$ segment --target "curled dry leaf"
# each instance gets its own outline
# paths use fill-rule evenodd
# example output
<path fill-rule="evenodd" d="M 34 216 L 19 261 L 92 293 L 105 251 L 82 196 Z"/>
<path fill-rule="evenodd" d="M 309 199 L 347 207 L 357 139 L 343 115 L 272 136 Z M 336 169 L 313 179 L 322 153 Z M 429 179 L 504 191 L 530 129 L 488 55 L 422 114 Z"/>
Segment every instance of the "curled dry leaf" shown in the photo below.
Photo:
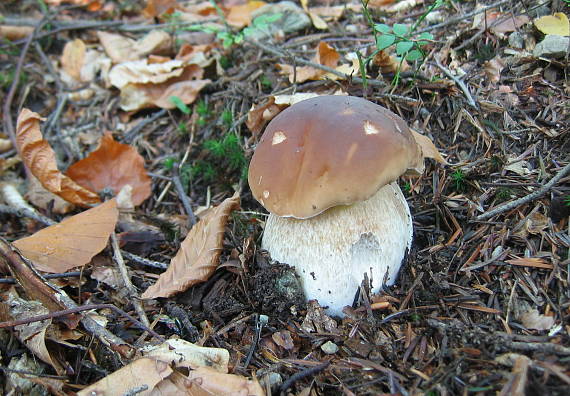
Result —
<path fill-rule="evenodd" d="M 106 133 L 101 139 L 99 148 L 91 153 L 85 158 L 77 162 L 68 168 L 67 175 L 79 184 L 92 191 L 100 191 L 109 187 L 116 195 L 125 185 L 130 185 L 132 189 L 132 201 L 134 205 L 139 205 L 151 195 L 151 180 L 144 167 L 144 160 L 134 147 L 115 141 L 110 133 Z"/>
<path fill-rule="evenodd" d="M 81 70 L 85 63 L 86 47 L 84 42 L 79 39 L 75 39 L 75 40 L 67 42 L 63 49 L 63 53 L 61 57 L 62 70 L 66 73 L 76 81 L 81 81 Z"/>
<path fill-rule="evenodd" d="M 26 196 L 24 197 L 28 200 L 35 206 L 44 210 L 50 207 L 52 212 L 58 214 L 68 214 L 74 207 L 72 204 L 52 193 L 43 187 L 36 177 L 30 175 L 28 179 Z"/>
<path fill-rule="evenodd" d="M 433 159 L 440 163 L 444 164 L 448 164 L 446 160 L 442 156 L 439 151 L 431 140 L 427 136 L 423 135 L 412 129 L 411 128 L 412 133 L 417 144 L 421 147 L 424 157 Z"/>
<path fill-rule="evenodd" d="M 202 80 L 203 72 L 202 66 L 209 63 L 202 52 L 198 52 L 183 60 L 177 59 L 159 63 L 150 63 L 146 60 L 142 61 L 126 62 L 114 67 L 109 74 L 110 82 L 121 90 L 121 109 L 128 111 L 134 111 L 150 107 L 158 107 L 168 109 L 172 109 L 177 106 L 169 99 L 175 96 L 186 104 L 193 103 L 200 91 L 210 80 Z"/>
<path fill-rule="evenodd" d="M 225 226 L 231 212 L 239 206 L 240 202 L 239 194 L 236 192 L 232 197 L 225 200 L 217 207 L 212 210 L 191 229 L 176 255 L 172 260 L 168 268 L 159 278 L 156 283 L 146 290 L 141 297 L 147 299 L 161 297 L 169 297 L 175 294 L 186 290 L 193 285 L 206 281 L 216 269 L 219 263 L 219 257 L 221 252 Z"/>
<path fill-rule="evenodd" d="M 21 252 L 24 256 L 32 261 L 38 270 L 55 273 L 68 271 L 72 268 L 85 265 L 97 254 L 105 248 L 110 235 L 114 230 L 118 217 L 118 211 L 116 207 L 116 202 L 114 199 L 98 206 L 64 220 L 60 223 L 41 230 L 31 236 L 18 240 L 13 243 Z"/>
<path fill-rule="evenodd" d="M 158 30 L 153 30 L 137 41 L 119 34 L 101 31 L 97 32 L 98 37 L 105 51 L 114 63 L 120 63 L 138 60 L 150 54 L 161 55 L 168 54 L 172 48 L 172 39 L 170 35 L 164 31 Z"/>
<path fill-rule="evenodd" d="M 500 76 L 501 72 L 505 66 L 505 61 L 499 56 L 497 56 L 492 59 L 484 63 L 485 74 L 490 82 L 494 85 L 500 81 Z"/>
<path fill-rule="evenodd" d="M 29 110 L 24 108 L 21 112 L 17 121 L 16 136 L 16 143 L 20 154 L 25 165 L 47 190 L 74 204 L 84 207 L 99 203 L 100 199 L 95 193 L 84 188 L 60 172 L 57 168 L 55 154 L 47 141 L 43 139 L 40 129 L 40 120 L 44 120 L 38 114 Z"/>
<path fill-rule="evenodd" d="M 318 80 L 328 72 L 308 66 L 297 67 L 296 70 L 293 66 L 285 64 L 276 64 L 281 70 L 281 74 L 288 74 L 291 84 L 295 81 L 299 83 L 309 80 Z M 312 61 L 321 65 L 333 68 L 337 66 L 340 56 L 336 50 L 325 42 L 321 41 L 317 48 L 315 56 Z"/>
<path fill-rule="evenodd" d="M 252 12 L 267 4 L 263 1 L 254 0 L 252 1 L 248 1 L 244 4 L 239 4 L 230 6 L 226 18 L 227 22 L 232 26 L 240 29 L 246 26 L 249 26 L 252 20 Z"/>
<path fill-rule="evenodd" d="M 327 23 L 317 14 L 311 11 L 308 6 L 308 0 L 301 0 L 301 5 L 304 10 L 309 16 L 311 20 L 314 27 L 321 30 L 327 29 L 328 27 Z"/>
<path fill-rule="evenodd" d="M 286 107 L 285 105 L 279 105 L 275 104 L 275 97 L 270 97 L 267 103 L 260 105 L 252 107 L 248 113 L 248 117 L 246 122 L 246 126 L 247 126 L 254 136 L 258 135 L 263 129 L 266 123 L 270 121 L 274 117 L 281 112 L 282 109 Z"/>
<path fill-rule="evenodd" d="M 143 11 L 143 15 L 148 18 L 153 18 L 158 17 L 166 13 L 170 14 L 179 7 L 176 0 L 149 0 L 146 2 L 146 6 Z"/>

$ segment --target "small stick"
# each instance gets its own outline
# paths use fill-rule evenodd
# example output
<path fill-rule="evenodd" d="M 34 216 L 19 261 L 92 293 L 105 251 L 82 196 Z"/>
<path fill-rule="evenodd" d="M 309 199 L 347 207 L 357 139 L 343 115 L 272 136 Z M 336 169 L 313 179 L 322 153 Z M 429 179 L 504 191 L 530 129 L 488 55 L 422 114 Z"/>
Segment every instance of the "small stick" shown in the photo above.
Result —
<path fill-rule="evenodd" d="M 450 78 L 451 78 L 462 91 L 467 99 L 469 105 L 478 110 L 478 106 L 472 97 L 466 84 L 451 73 L 451 71 L 441 64 L 437 58 L 435 58 L 436 65 Z"/>
<path fill-rule="evenodd" d="M 90 310 L 106 309 L 110 309 L 127 318 L 138 327 L 142 330 L 146 331 L 153 336 L 163 342 L 164 338 L 154 331 L 146 326 L 131 315 L 112 304 L 88 304 L 64 310 L 56 311 L 45 314 L 23 319 L 12 321 L 0 322 L 0 328 L 7 328 L 36 322 L 77 313 Z"/>
<path fill-rule="evenodd" d="M 81 276 L 81 272 L 79 271 L 69 271 L 71 272 L 45 274 L 42 276 L 46 279 L 55 279 L 71 277 L 77 277 Z M 16 284 L 17 280 L 15 278 L 9 277 L 5 277 L 7 278 L 1 278 L 0 280 L 0 284 Z"/>
<path fill-rule="evenodd" d="M 182 185 L 179 175 L 179 164 L 175 163 L 173 167 L 173 172 L 172 181 L 178 193 L 180 199 L 183 205 L 188 216 L 188 224 L 191 228 L 196 222 L 196 218 L 193 212 L 190 201 Z"/>
<path fill-rule="evenodd" d="M 480 215 L 475 218 L 476 221 L 488 219 L 498 214 L 508 211 L 528 202 L 532 201 L 538 198 L 543 195 L 551 189 L 557 182 L 570 173 L 570 163 L 569 163 L 559 171 L 555 176 L 551 178 L 549 182 L 536 191 L 532 193 L 508 203 L 499 206 L 494 209 L 484 213 Z"/>
<path fill-rule="evenodd" d="M 290 377 L 285 381 L 283 383 L 280 388 L 280 395 L 285 395 L 287 390 L 296 382 L 307 377 L 312 376 L 324 370 L 330 365 L 329 360 L 317 366 L 311 367 L 308 368 L 295 374 Z"/>
<path fill-rule="evenodd" d="M 114 260 L 116 263 L 118 268 L 132 304 L 139 317 L 146 327 L 150 327 L 150 323 L 147 317 L 141 302 L 139 298 L 138 293 L 136 289 L 131 282 L 127 269 L 122 256 L 117 238 L 114 231 L 111 235 L 111 243 L 114 253 Z"/>

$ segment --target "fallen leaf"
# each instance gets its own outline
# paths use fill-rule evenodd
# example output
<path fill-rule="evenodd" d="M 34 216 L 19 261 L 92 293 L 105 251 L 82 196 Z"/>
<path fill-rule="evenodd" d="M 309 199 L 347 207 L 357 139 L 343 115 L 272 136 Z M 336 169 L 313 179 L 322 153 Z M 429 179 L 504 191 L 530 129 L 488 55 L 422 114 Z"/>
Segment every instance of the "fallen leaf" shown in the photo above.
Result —
<path fill-rule="evenodd" d="M 327 23 L 317 14 L 312 12 L 311 11 L 308 6 L 308 0 L 301 0 L 301 5 L 304 10 L 309 16 L 312 22 L 314 27 L 321 30 L 327 29 L 328 27 Z"/>
<path fill-rule="evenodd" d="M 81 70 L 84 65 L 86 52 L 86 47 L 84 42 L 79 39 L 75 39 L 75 40 L 67 42 L 64 47 L 61 59 L 62 69 L 70 76 L 77 81 L 81 81 Z"/>
<path fill-rule="evenodd" d="M 300 83 L 309 80 L 318 80 L 328 72 L 309 66 L 305 66 L 294 68 L 293 66 L 285 64 L 276 64 L 281 70 L 281 74 L 288 74 L 291 83 L 296 82 Z M 317 52 L 312 61 L 321 65 L 333 68 L 337 66 L 340 56 L 336 50 L 325 42 L 321 41 L 316 50 Z"/>
<path fill-rule="evenodd" d="M 272 334 L 272 339 L 276 344 L 280 346 L 286 350 L 291 350 L 294 348 L 294 344 L 290 333 L 287 329 L 282 331 L 276 332 Z"/>
<path fill-rule="evenodd" d="M 166 13 L 171 14 L 174 10 L 178 8 L 178 4 L 176 0 L 147 0 L 145 9 L 143 11 L 143 15 L 148 18 L 152 18 L 161 16 Z"/>
<path fill-rule="evenodd" d="M 367 5 L 368 5 L 368 7 L 378 8 L 384 6 L 392 4 L 396 0 L 370 0 Z"/>
<path fill-rule="evenodd" d="M 30 26 L 20 26 L 4 25 L 0 25 L 0 37 L 12 41 L 14 41 L 26 38 L 34 31 L 34 27 Z"/>
<path fill-rule="evenodd" d="M 326 314 L 325 310 L 320 306 L 317 300 L 310 300 L 307 304 L 307 313 L 301 325 L 302 329 L 307 332 L 330 333 L 338 334 L 339 330 L 336 321 Z"/>
<path fill-rule="evenodd" d="M 122 35 L 118 34 L 101 31 L 97 32 L 98 37 L 105 51 L 114 63 L 120 63 L 138 60 L 151 54 L 160 55 L 168 54 L 172 49 L 172 39 L 170 35 L 164 31 L 160 30 L 152 30 L 147 35 L 136 41 Z"/>
<path fill-rule="evenodd" d="M 229 11 L 226 17 L 227 22 L 232 26 L 240 29 L 246 26 L 249 26 L 252 20 L 252 12 L 268 3 L 261 1 L 254 0 L 252 1 L 248 1 L 244 4 L 240 4 L 229 7 Z"/>
<path fill-rule="evenodd" d="M 501 72 L 505 66 L 503 59 L 499 56 L 497 56 L 492 59 L 484 63 L 484 68 L 485 74 L 487 78 L 492 84 L 497 84 L 500 80 L 500 76 Z"/>
<path fill-rule="evenodd" d="M 549 225 L 549 221 L 548 217 L 541 213 L 535 210 L 526 220 L 525 225 L 526 230 L 531 234 L 538 235 L 542 233 Z"/>
<path fill-rule="evenodd" d="M 570 35 L 570 23 L 568 18 L 565 14 L 561 12 L 557 12 L 552 15 L 543 16 L 535 20 L 534 23 L 538 30 L 545 34 L 568 36 Z"/>
<path fill-rule="evenodd" d="M 282 109 L 286 107 L 285 105 L 279 105 L 275 104 L 275 97 L 270 97 L 267 103 L 261 105 L 253 106 L 248 113 L 246 125 L 251 132 L 252 132 L 253 136 L 257 136 L 263 129 L 266 123 L 270 121 L 274 117 L 281 112 Z"/>
<path fill-rule="evenodd" d="M 165 82 L 174 77 L 179 77 L 184 71 L 185 62 L 181 60 L 170 60 L 166 62 L 149 64 L 148 59 L 126 62 L 124 62 L 113 67 L 109 74 L 109 82 L 114 86 L 120 89 L 130 84 L 157 84 Z"/>
<path fill-rule="evenodd" d="M 228 368 L 230 356 L 229 352 L 225 349 L 199 346 L 182 339 L 170 339 L 159 345 L 146 348 L 142 351 L 143 356 L 153 358 L 180 367 L 195 369 L 202 366 L 209 367 L 219 372 L 228 373 Z"/>
<path fill-rule="evenodd" d="M 109 187 L 116 195 L 125 185 L 130 185 L 132 189 L 132 201 L 135 206 L 139 205 L 151 195 L 151 180 L 144 167 L 144 160 L 134 147 L 115 141 L 108 131 L 101 139 L 99 148 L 91 153 L 85 158 L 75 163 L 68 168 L 67 175 L 79 184 L 92 191 L 101 191 Z"/>
<path fill-rule="evenodd" d="M 219 263 L 219 257 L 221 252 L 225 226 L 232 211 L 239 206 L 240 200 L 237 191 L 232 197 L 225 200 L 217 207 L 213 209 L 191 229 L 176 255 L 172 260 L 168 268 L 159 278 L 156 283 L 148 288 L 140 297 L 147 299 L 161 297 L 169 297 L 175 294 L 186 290 L 193 285 L 206 281 L 216 269 Z"/>
<path fill-rule="evenodd" d="M 320 17 L 326 21 L 336 21 L 341 18 L 346 8 L 351 8 L 344 5 L 338 5 L 336 6 L 309 7 L 309 12 L 316 15 Z"/>
<path fill-rule="evenodd" d="M 155 389 L 156 385 L 173 373 L 173 369 L 168 364 L 164 362 L 149 358 L 140 358 L 103 378 L 95 383 L 77 392 L 77 396 L 89 396 L 93 395 L 104 396 L 123 395 L 130 391 L 146 384 L 147 388 L 143 394 L 148 396 Z"/>
<path fill-rule="evenodd" d="M 110 234 L 114 231 L 118 216 L 118 212 L 116 208 L 116 201 L 113 199 L 93 208 L 68 218 L 59 223 L 41 230 L 31 236 L 18 240 L 13 243 L 22 253 L 26 258 L 30 259 L 38 270 L 55 273 L 68 271 L 72 268 L 83 266 L 106 247 Z"/>
<path fill-rule="evenodd" d="M 191 371 L 184 379 L 184 383 L 189 382 L 194 386 L 202 390 L 204 395 L 233 396 L 233 395 L 264 396 L 265 393 L 257 380 L 252 380 L 238 375 L 221 373 L 209 367 L 201 367 Z M 191 388 L 186 393 L 190 396 L 195 395 Z"/>
<path fill-rule="evenodd" d="M 539 330 L 541 331 L 548 330 L 553 326 L 555 322 L 554 317 L 550 316 L 546 316 L 542 314 L 540 314 L 536 308 L 531 308 L 521 314 L 519 318 L 524 326 L 528 329 Z"/>
<path fill-rule="evenodd" d="M 485 13 L 474 19 L 473 28 L 487 29 L 494 34 L 500 35 L 514 31 L 531 21 L 527 15 L 520 15 L 514 16 L 509 13 L 504 13 L 495 11 Z"/>
<path fill-rule="evenodd" d="M 74 204 L 84 207 L 99 203 L 100 200 L 97 194 L 84 188 L 60 172 L 57 168 L 55 154 L 47 141 L 43 139 L 40 129 L 40 120 L 44 120 L 38 114 L 24 108 L 18 117 L 16 131 L 16 141 L 19 153 L 25 165 L 47 190 Z"/>
<path fill-rule="evenodd" d="M 75 206 L 61 198 L 57 195 L 52 193 L 43 187 L 36 177 L 31 174 L 28 178 L 27 187 L 27 191 L 24 197 L 31 202 L 35 207 L 47 210 L 48 206 L 54 214 L 68 214 Z"/>
<path fill-rule="evenodd" d="M 431 140 L 427 136 L 423 135 L 412 129 L 410 129 L 412 133 L 417 144 L 421 147 L 424 157 L 433 159 L 438 162 L 444 164 L 448 164 L 446 160 L 442 156 L 439 151 Z"/>

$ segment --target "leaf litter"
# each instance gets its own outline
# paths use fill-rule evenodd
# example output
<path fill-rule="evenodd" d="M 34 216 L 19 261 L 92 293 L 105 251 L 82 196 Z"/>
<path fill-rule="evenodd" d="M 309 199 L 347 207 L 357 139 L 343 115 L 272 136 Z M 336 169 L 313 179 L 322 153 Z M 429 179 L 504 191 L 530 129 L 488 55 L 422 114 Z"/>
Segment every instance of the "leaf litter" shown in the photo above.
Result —
<path fill-rule="evenodd" d="M 212 2 L 161 0 L 125 5 L 115 1 L 52 1 L 45 2 L 53 17 L 37 34 L 47 33 L 54 42 L 33 37 L 27 53 L 23 44 L 34 29 L 14 30 L 12 16 L 38 17 L 14 1 L 2 4 L 3 24 L 0 34 L 19 50 L 0 54 L 2 90 L 7 93 L 16 80 L 15 97 L 8 98 L 4 117 L 18 118 L 15 135 L 3 129 L 0 179 L 18 199 L 0 201 L 1 259 L 19 285 L 1 288 L 3 321 L 47 319 L 15 326 L 22 357 L 3 353 L 5 364 L 66 376 L 66 380 L 38 376 L 24 386 L 42 386 L 56 394 L 75 392 L 189 394 L 358 394 L 569 393 L 568 256 L 568 115 L 564 57 L 549 56 L 568 49 L 550 47 L 566 38 L 568 25 L 563 2 L 549 2 L 543 10 L 518 2 L 445 2 L 428 14 L 431 1 L 369 1 L 369 20 L 360 1 L 305 1 L 287 6 L 287 19 L 265 14 L 263 2 L 230 0 Z M 423 176 L 405 176 L 400 182 L 413 211 L 415 240 L 397 284 L 378 296 L 361 296 L 343 318 L 330 317 L 317 302 L 305 303 L 293 270 L 284 263 L 275 263 L 258 247 L 266 215 L 250 194 L 244 178 L 248 162 L 265 124 L 293 102 L 323 93 L 362 96 L 398 112 L 413 127 L 428 161 Z M 395 44 L 376 53 L 374 24 L 406 26 L 408 47 L 424 30 L 434 37 L 424 45 L 422 61 L 402 61 Z M 63 208 L 49 195 L 35 196 L 43 188 L 76 205 Z M 16 316 L 14 291 L 29 314 Z M 117 231 L 120 246 L 106 249 L 108 236 Z M 124 292 L 125 275 L 136 288 L 133 296 Z M 2 390 L 6 393 L 17 391 L 13 375 Z M 188 219 L 192 210 L 202 219 L 192 227 Z M 358 56 L 372 59 L 363 71 Z M 107 196 L 119 194 L 119 210 Z M 476 220 L 497 208 L 502 209 L 485 220 Z M 25 59 L 14 80 L 20 55 Z M 48 271 L 63 280 L 47 280 Z M 24 246 L 36 237 L 39 245 Z M 160 337 L 144 336 L 154 330 Z"/>

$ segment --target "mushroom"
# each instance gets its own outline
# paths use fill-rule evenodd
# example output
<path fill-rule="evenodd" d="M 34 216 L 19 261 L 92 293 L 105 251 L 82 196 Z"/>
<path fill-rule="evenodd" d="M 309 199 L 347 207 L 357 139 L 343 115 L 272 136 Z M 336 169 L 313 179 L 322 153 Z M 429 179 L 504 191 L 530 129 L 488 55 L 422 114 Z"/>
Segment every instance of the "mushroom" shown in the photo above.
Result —
<path fill-rule="evenodd" d="M 394 113 L 362 98 L 346 96 L 321 96 L 300 102 L 286 109 L 268 124 L 253 155 L 249 168 L 248 181 L 254 197 L 270 212 L 262 240 L 262 248 L 267 250 L 273 259 L 294 266 L 301 280 L 307 299 L 317 299 L 322 306 L 328 306 L 329 314 L 340 315 L 344 306 L 351 305 L 365 272 L 374 283 L 372 292 L 378 292 L 384 280 L 388 286 L 394 283 L 405 255 L 412 243 L 413 229 L 409 208 L 403 195 L 395 180 L 408 170 L 423 171 L 422 152 L 406 123 Z"/>

